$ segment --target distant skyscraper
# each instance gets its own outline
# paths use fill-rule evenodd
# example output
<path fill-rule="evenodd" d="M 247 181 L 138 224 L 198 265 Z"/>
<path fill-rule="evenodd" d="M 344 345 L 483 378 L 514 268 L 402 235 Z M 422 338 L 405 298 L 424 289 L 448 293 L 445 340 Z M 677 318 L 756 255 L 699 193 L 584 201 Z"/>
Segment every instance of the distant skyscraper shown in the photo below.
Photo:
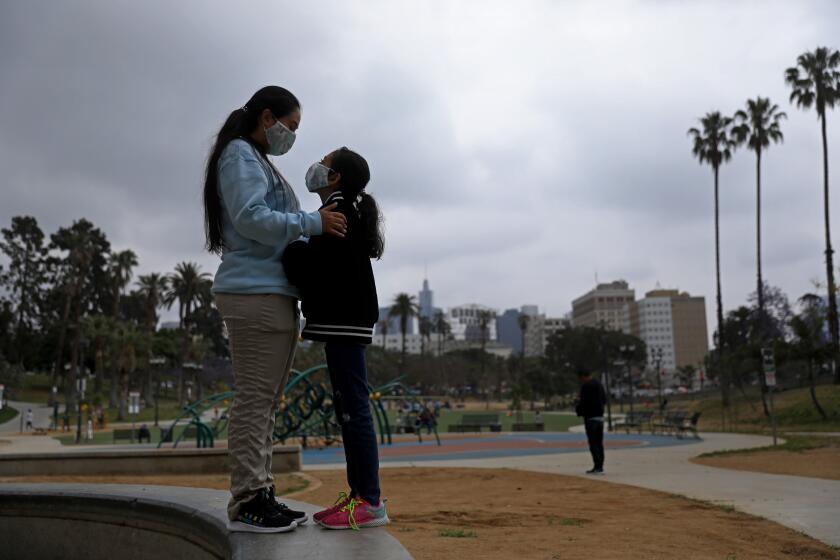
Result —
<path fill-rule="evenodd" d="M 428 279 L 424 279 L 422 289 L 419 293 L 419 316 L 431 320 L 433 319 L 435 310 L 433 300 L 433 291 L 429 289 L 429 284 Z"/>

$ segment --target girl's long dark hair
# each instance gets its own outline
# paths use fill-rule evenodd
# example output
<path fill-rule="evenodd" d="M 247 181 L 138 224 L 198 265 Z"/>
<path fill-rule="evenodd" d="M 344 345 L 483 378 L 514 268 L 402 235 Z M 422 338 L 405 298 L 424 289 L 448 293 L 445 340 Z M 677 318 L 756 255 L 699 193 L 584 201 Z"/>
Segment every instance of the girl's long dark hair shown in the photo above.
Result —
<path fill-rule="evenodd" d="M 230 141 L 240 138 L 249 142 L 265 157 L 265 152 L 262 146 L 254 142 L 250 135 L 257 126 L 263 109 L 269 108 L 277 119 L 283 118 L 301 107 L 298 99 L 290 92 L 284 88 L 276 86 L 266 86 L 256 92 L 244 106 L 233 111 L 222 125 L 208 159 L 205 177 L 204 194 L 206 249 L 212 253 L 221 253 L 224 247 L 224 241 L 222 233 L 222 204 L 218 188 L 218 162 L 223 151 Z"/>
<path fill-rule="evenodd" d="M 346 198 L 352 200 L 360 195 L 361 199 L 357 204 L 357 208 L 360 214 L 362 230 L 361 238 L 370 257 L 380 259 L 384 251 L 384 238 L 382 230 L 382 217 L 375 199 L 364 190 L 370 179 L 370 173 L 368 164 L 362 156 L 346 147 L 343 147 L 333 152 L 330 168 L 340 174 L 340 187 Z"/>

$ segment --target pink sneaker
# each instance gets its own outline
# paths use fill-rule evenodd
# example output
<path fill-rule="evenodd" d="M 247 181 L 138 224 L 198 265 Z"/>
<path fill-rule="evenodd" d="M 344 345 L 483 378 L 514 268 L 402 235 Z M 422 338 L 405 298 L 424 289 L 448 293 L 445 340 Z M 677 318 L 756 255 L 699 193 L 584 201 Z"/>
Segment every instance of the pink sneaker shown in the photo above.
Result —
<path fill-rule="evenodd" d="M 322 519 L 319 522 L 321 526 L 327 529 L 341 530 L 346 529 L 358 530 L 362 528 L 375 527 L 386 525 L 390 523 L 385 506 L 385 502 L 381 499 L 378 505 L 373 506 L 364 500 L 360 499 L 351 498 L 348 503 L 333 513 Z"/>
<path fill-rule="evenodd" d="M 318 512 L 313 515 L 313 519 L 318 523 L 328 516 L 338 511 L 347 505 L 351 498 L 346 492 L 340 492 L 337 499 L 332 506 Z"/>

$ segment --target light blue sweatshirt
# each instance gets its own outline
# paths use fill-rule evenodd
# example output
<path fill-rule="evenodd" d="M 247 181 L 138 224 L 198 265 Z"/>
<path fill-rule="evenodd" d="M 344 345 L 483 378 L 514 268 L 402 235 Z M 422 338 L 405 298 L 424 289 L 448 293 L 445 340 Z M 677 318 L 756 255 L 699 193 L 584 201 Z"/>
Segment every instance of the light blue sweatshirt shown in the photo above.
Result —
<path fill-rule="evenodd" d="M 322 233 L 321 218 L 319 212 L 307 213 L 301 211 L 298 199 L 287 181 L 272 169 L 251 144 L 244 140 L 237 139 L 230 142 L 222 152 L 218 165 L 218 187 L 223 207 L 222 230 L 225 247 L 212 289 L 214 293 L 263 294 L 282 294 L 299 298 L 299 292 L 287 279 L 280 259 L 287 245 L 302 236 L 311 237 Z"/>

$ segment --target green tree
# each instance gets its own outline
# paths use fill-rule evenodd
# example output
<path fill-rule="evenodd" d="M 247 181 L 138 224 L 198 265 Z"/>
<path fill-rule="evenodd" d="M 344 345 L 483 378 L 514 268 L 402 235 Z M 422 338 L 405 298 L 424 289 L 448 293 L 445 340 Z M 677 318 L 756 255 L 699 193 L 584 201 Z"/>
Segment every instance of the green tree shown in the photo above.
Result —
<path fill-rule="evenodd" d="M 717 353 L 719 360 L 723 352 L 723 346 L 719 332 L 724 320 L 723 313 L 720 266 L 719 190 L 719 171 L 722 164 L 730 160 L 735 143 L 730 136 L 732 118 L 722 116 L 720 112 L 714 111 L 699 119 L 702 129 L 694 128 L 689 129 L 688 133 L 692 140 L 692 152 L 701 164 L 709 164 L 713 170 L 714 180 L 715 248 L 716 272 L 716 293 L 718 332 L 716 339 Z M 728 380 L 724 377 L 721 383 L 722 398 L 724 408 L 729 407 L 729 395 Z"/>
<path fill-rule="evenodd" d="M 96 314 L 87 316 L 83 320 L 82 331 L 85 337 L 91 342 L 94 355 L 94 394 L 98 395 L 102 394 L 104 373 L 107 367 L 111 347 L 113 343 L 113 337 L 117 322 L 113 317 L 101 314 Z"/>
<path fill-rule="evenodd" d="M 65 378 L 65 389 L 67 406 L 71 410 L 75 410 L 76 402 L 76 384 L 82 335 L 81 317 L 90 312 L 101 310 L 105 287 L 109 284 L 106 267 L 110 246 L 103 232 L 86 219 L 80 219 L 68 228 L 61 228 L 51 236 L 51 248 L 65 256 L 57 258 L 59 283 L 57 288 L 62 292 L 64 301 L 62 314 L 59 325 L 59 336 L 53 375 L 54 381 L 63 374 L 65 337 L 68 330 L 72 330 L 73 336 L 70 347 L 69 375 Z"/>
<path fill-rule="evenodd" d="M 834 358 L 840 346 L 840 328 L 838 324 L 838 313 L 833 264 L 833 251 L 831 243 L 830 224 L 828 153 L 826 125 L 826 109 L 834 107 L 840 100 L 840 51 L 820 47 L 811 52 L 802 53 L 797 59 L 797 65 L 786 70 L 784 79 L 791 89 L 790 101 L 803 109 L 815 107 L 821 128 L 823 155 L 823 187 L 825 238 L 825 254 L 828 295 L 828 320 Z M 840 383 L 840 368 L 835 368 L 835 383 Z"/>
<path fill-rule="evenodd" d="M 32 364 L 30 358 L 37 349 L 34 338 L 35 330 L 40 324 L 40 311 L 47 279 L 47 249 L 44 243 L 45 237 L 35 218 L 28 216 L 17 216 L 12 219 L 11 227 L 2 229 L 2 239 L 0 239 L 0 250 L 9 259 L 6 269 L 0 269 L 0 287 L 5 287 L 10 303 L 15 308 L 14 344 L 10 344 L 10 360 L 25 367 Z"/>
<path fill-rule="evenodd" d="M 400 293 L 395 296 L 389 312 L 389 318 L 397 317 L 399 320 L 400 330 L 402 338 L 401 361 L 401 367 L 405 367 L 407 349 L 406 344 L 406 337 L 409 321 L 418 314 L 418 307 L 415 296 L 405 293 Z"/>
<path fill-rule="evenodd" d="M 801 312 L 791 318 L 790 325 L 794 336 L 793 340 L 794 356 L 805 362 L 811 400 L 818 414 L 824 419 L 828 417 L 816 394 L 816 381 L 814 373 L 815 365 L 818 369 L 828 356 L 826 351 L 829 347 L 828 341 L 824 339 L 825 309 L 821 298 L 815 294 L 805 294 L 799 300 Z"/>

